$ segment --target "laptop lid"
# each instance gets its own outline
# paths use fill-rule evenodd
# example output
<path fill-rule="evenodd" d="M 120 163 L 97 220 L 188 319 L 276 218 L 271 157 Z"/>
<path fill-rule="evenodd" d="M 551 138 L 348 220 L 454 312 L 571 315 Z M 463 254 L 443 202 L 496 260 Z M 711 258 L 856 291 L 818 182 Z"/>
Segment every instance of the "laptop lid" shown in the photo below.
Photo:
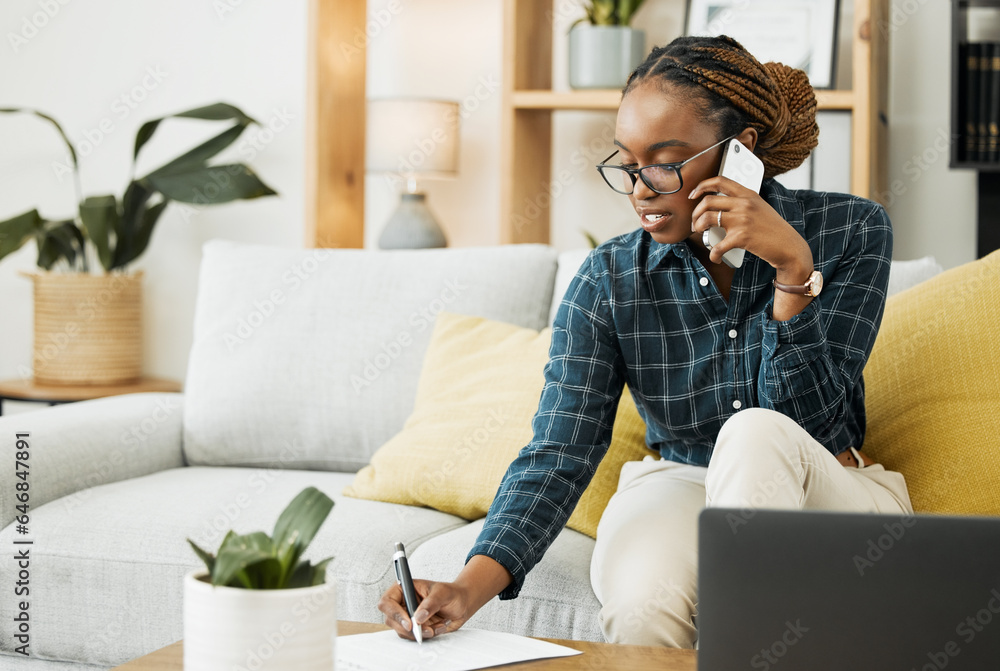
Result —
<path fill-rule="evenodd" d="M 894 515 L 706 508 L 699 518 L 698 668 L 703 671 L 746 669 L 772 670 L 953 671 L 1000 668 L 1000 518 Z"/>

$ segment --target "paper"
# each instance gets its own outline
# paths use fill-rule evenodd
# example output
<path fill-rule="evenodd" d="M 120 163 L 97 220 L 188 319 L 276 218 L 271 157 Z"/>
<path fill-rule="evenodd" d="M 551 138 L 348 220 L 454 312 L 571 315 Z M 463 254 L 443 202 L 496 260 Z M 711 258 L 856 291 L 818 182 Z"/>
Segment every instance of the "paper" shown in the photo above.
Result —
<path fill-rule="evenodd" d="M 457 631 L 428 639 L 421 644 L 401 638 L 392 630 L 366 634 L 339 636 L 336 641 L 336 668 L 340 671 L 466 671 L 531 660 L 578 655 L 580 651 L 560 645 L 512 634 L 462 628 Z"/>

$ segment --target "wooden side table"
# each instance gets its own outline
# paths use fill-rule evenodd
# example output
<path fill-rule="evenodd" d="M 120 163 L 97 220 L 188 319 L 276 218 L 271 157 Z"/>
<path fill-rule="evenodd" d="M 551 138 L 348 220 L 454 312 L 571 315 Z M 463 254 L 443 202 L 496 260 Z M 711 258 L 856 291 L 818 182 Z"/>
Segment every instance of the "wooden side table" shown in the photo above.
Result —
<path fill-rule="evenodd" d="M 577 671 L 582 668 L 599 669 L 607 671 L 695 671 L 697 666 L 697 653 L 693 650 L 684 650 L 660 647 L 652 647 L 553 639 L 541 639 L 583 651 L 584 655 L 531 661 L 503 666 L 504 671 Z M 115 667 L 112 671 L 183 671 L 183 641 L 178 641 L 131 662 Z M 342 636 L 380 631 L 388 628 L 382 624 L 338 621 L 338 634 Z"/>
<path fill-rule="evenodd" d="M 2 405 L 4 400 L 48 403 L 50 406 L 60 404 L 124 394 L 144 392 L 179 392 L 182 388 L 181 383 L 173 380 L 150 377 L 144 377 L 133 383 L 117 385 L 83 385 L 51 386 L 36 385 L 32 379 L 14 379 L 0 382 L 0 415 L 2 415 Z"/>

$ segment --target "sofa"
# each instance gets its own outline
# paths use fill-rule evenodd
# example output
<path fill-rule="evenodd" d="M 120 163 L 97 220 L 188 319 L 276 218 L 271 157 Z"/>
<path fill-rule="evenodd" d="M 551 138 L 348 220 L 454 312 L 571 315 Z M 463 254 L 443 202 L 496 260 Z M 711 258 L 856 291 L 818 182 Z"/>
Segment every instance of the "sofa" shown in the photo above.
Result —
<path fill-rule="evenodd" d="M 108 669 L 182 638 L 182 576 L 200 564 L 185 539 L 214 550 L 227 530 L 270 530 L 283 507 L 303 488 L 313 484 L 336 500 L 334 509 L 305 556 L 335 556 L 327 575 L 335 581 L 339 619 L 380 622 L 376 600 L 395 580 L 390 560 L 396 540 L 406 544 L 415 576 L 451 580 L 460 569 L 482 523 L 428 508 L 352 498 L 340 494 L 379 448 L 402 429 L 413 406 L 423 359 L 439 312 L 467 314 L 538 330 L 551 323 L 558 301 L 589 250 L 559 253 L 548 245 L 528 244 L 475 248 L 397 251 L 284 249 L 214 240 L 205 245 L 198 285 L 193 340 L 183 394 L 151 393 L 111 397 L 0 418 L 0 440 L 10 456 L 15 433 L 29 433 L 30 469 L 30 657 L 15 656 L 12 623 L 16 600 L 4 595 L 0 607 L 0 667 L 7 669 Z M 592 538 L 566 528 L 528 578 L 518 599 L 487 604 L 468 625 L 543 637 L 603 640 L 597 618 L 599 604 L 588 582 Z M 6 456 L 0 496 L 0 587 L 7 596 L 21 569 L 7 557 L 16 534 L 12 457 Z M 929 259 L 893 264 L 890 290 L 897 292 L 939 273 L 941 267 Z"/>

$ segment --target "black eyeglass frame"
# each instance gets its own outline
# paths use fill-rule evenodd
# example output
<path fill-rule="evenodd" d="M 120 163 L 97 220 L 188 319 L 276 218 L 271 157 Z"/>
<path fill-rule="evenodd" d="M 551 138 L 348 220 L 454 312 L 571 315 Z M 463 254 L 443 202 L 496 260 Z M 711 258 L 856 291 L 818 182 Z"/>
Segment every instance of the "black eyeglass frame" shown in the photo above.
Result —
<path fill-rule="evenodd" d="M 722 140 L 681 162 L 658 164 L 650 164 L 637 169 L 619 165 L 606 165 L 607 161 L 614 157 L 621 149 L 617 149 L 612 154 L 595 166 L 610 188 L 617 193 L 625 195 L 630 195 L 634 193 L 634 189 L 638 176 L 648 188 L 658 194 L 667 195 L 680 191 L 683 187 L 683 178 L 681 172 L 681 168 L 688 163 L 717 147 L 737 137 L 737 133 Z M 677 175 L 678 187 L 670 191 L 663 191 L 656 189 L 648 180 L 642 172 L 650 168 L 670 169 Z M 615 187 L 605 173 L 603 168 L 607 168 L 627 173 L 631 177 L 632 189 L 626 192 Z"/>

